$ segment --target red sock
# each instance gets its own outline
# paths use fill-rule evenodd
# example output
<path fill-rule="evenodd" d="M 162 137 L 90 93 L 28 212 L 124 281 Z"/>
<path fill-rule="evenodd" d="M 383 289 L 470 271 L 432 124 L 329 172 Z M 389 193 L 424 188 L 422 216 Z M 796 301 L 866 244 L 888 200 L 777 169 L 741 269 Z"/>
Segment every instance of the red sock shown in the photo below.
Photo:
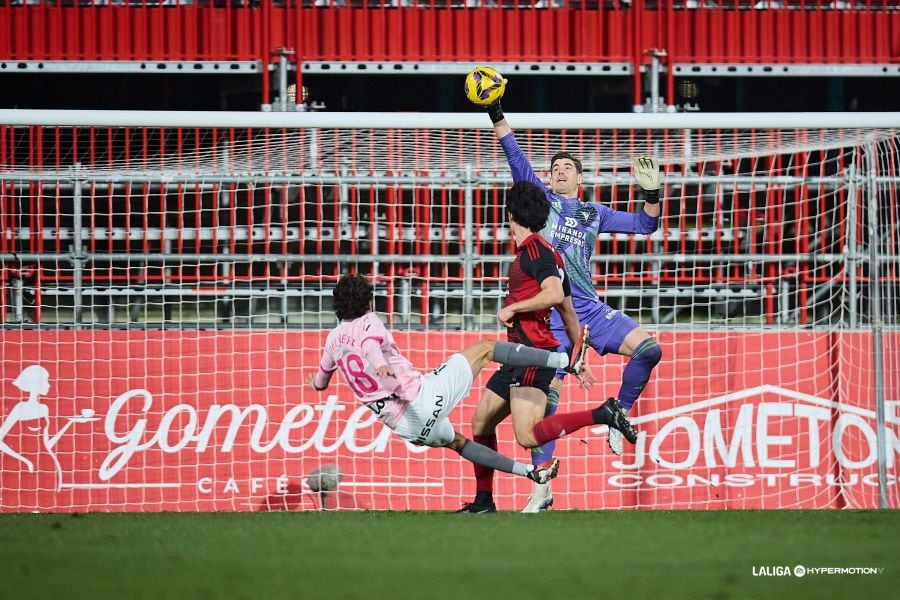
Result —
<path fill-rule="evenodd" d="M 476 481 L 476 492 L 483 492 L 492 493 L 493 489 L 493 480 L 494 470 L 477 464 L 473 464 Z M 474 435 L 472 440 L 477 443 L 481 444 L 495 451 L 497 450 L 497 438 L 495 433 L 490 435 Z"/>
<path fill-rule="evenodd" d="M 533 434 L 541 446 L 549 441 L 555 440 L 580 429 L 586 426 L 594 424 L 593 415 L 591 410 L 570 413 L 558 414 L 545 418 L 537 423 L 533 429 Z"/>

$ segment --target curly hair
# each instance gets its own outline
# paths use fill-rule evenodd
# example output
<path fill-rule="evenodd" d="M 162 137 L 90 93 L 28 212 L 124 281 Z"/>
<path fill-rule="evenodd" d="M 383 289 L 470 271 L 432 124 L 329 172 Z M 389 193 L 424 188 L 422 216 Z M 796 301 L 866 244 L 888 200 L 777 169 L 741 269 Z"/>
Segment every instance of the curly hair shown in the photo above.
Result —
<path fill-rule="evenodd" d="M 506 206 L 508 214 L 520 225 L 527 228 L 533 232 L 538 232 L 544 227 L 549 216 L 550 206 L 543 189 L 530 182 L 522 181 L 512 185 L 506 196 Z"/>
<path fill-rule="evenodd" d="M 340 278 L 333 291 L 333 310 L 339 320 L 352 320 L 360 317 L 369 312 L 371 303 L 373 299 L 373 287 L 364 276 L 357 274 L 346 274 Z"/>
<path fill-rule="evenodd" d="M 576 172 L 580 175 L 583 171 L 583 166 L 581 161 L 568 152 L 560 151 L 555 154 L 551 159 L 550 167 L 551 171 L 555 162 L 558 160 L 567 159 L 572 160 L 576 168 Z"/>

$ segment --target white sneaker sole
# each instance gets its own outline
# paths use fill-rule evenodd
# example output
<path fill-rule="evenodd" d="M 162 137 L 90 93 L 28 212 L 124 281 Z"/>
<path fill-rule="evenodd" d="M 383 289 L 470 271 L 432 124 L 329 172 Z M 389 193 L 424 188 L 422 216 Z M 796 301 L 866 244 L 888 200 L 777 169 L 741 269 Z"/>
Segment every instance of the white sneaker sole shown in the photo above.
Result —
<path fill-rule="evenodd" d="M 541 511 L 549 509 L 553 504 L 553 496 L 549 496 L 539 501 L 535 502 L 531 496 L 527 505 L 521 512 L 527 514 L 532 514 L 541 512 Z"/>
<path fill-rule="evenodd" d="M 624 435 L 619 431 L 610 427 L 608 437 L 608 444 L 611 451 L 617 456 L 621 456 L 623 452 L 623 443 Z"/>

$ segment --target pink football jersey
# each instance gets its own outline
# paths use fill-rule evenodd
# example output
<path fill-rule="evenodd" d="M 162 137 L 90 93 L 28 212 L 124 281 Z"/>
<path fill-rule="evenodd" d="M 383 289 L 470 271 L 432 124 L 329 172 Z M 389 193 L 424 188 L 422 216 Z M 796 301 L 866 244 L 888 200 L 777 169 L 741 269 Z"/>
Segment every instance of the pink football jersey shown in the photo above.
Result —
<path fill-rule="evenodd" d="M 335 329 L 331 331 L 327 339 L 320 367 L 327 374 L 339 369 L 357 399 L 374 411 L 383 422 L 390 427 L 394 427 L 405 412 L 409 404 L 419 393 L 422 375 L 401 353 L 389 331 L 374 312 L 370 312 L 356 319 L 341 321 Z M 376 368 L 382 364 L 387 364 L 393 372 L 393 376 L 381 377 L 376 373 Z"/>

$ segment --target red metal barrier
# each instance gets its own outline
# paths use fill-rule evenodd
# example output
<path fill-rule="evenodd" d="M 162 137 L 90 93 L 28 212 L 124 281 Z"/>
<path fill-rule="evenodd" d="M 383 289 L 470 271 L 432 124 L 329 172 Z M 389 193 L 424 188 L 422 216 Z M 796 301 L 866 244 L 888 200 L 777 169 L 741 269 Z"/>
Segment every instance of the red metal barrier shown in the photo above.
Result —
<path fill-rule="evenodd" d="M 649 48 L 667 49 L 671 62 L 838 64 L 897 63 L 900 59 L 900 6 L 893 0 L 871 1 L 859 8 L 829 9 L 827 3 L 816 1 L 786 3 L 786 8 L 755 9 L 749 2 L 724 2 L 721 8 L 686 9 L 679 3 L 636 2 L 633 8 L 616 2 L 602 4 L 570 1 L 555 9 L 522 4 L 500 8 L 456 8 L 441 0 L 424 7 L 392 7 L 388 1 L 319 7 L 262 0 L 259 4 L 156 6 L 105 6 L 50 4 L 0 6 L 0 61 L 43 60 L 175 60 L 268 61 L 273 50 L 282 46 L 296 49 L 300 61 L 451 61 L 642 62 L 642 53 Z"/>

